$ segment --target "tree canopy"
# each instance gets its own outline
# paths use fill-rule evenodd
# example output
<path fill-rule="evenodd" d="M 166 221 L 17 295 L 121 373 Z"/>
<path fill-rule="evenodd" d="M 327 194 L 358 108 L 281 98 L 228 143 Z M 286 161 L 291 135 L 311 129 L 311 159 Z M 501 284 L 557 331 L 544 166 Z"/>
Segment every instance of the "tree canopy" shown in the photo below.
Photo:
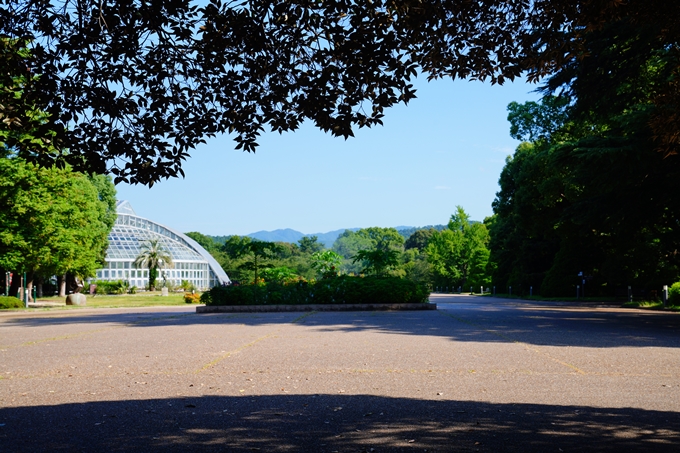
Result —
<path fill-rule="evenodd" d="M 678 193 L 680 189 L 680 156 L 673 149 L 672 140 L 660 141 L 657 121 L 664 108 L 659 103 L 673 49 L 659 50 L 620 75 L 596 55 L 613 54 L 613 60 L 628 50 L 620 47 L 619 36 L 612 28 L 590 33 L 586 46 L 599 51 L 548 79 L 545 88 L 548 94 L 541 103 L 511 104 L 509 118 L 513 132 L 529 141 L 521 144 L 507 161 L 499 180 L 501 189 L 494 202 L 495 217 L 491 223 L 491 260 L 495 269 L 493 281 L 502 287 L 510 285 L 526 293 L 531 285 L 545 296 L 575 295 L 576 285 L 583 286 L 584 279 L 591 293 L 614 295 L 615 290 L 632 285 L 638 288 L 657 288 L 678 278 L 680 267 L 680 238 Z M 619 35 L 631 38 L 631 49 L 641 44 L 630 33 L 628 24 L 620 24 Z M 585 80 L 599 80 L 601 100 L 596 96 L 593 87 L 583 85 Z M 559 98 L 551 96 L 564 88 Z"/>
<path fill-rule="evenodd" d="M 171 268 L 174 266 L 171 253 L 159 239 L 154 238 L 146 240 L 140 244 L 140 252 L 133 262 L 134 266 L 138 268 L 149 268 L 149 287 L 152 292 L 155 288 L 155 283 L 158 276 L 158 269 Z M 163 283 L 165 286 L 165 278 Z"/>
<path fill-rule="evenodd" d="M 0 158 L 0 203 L 3 207 L 0 212 L 0 268 L 20 272 L 28 272 L 30 282 L 34 275 L 45 277 L 70 273 L 83 277 L 93 276 L 97 268 L 102 264 L 108 245 L 107 237 L 112 225 L 107 198 L 112 194 L 115 199 L 115 189 L 107 178 L 98 181 L 101 193 L 92 181 L 82 174 L 72 172 L 68 169 L 45 169 L 29 164 L 18 158 Z"/>
<path fill-rule="evenodd" d="M 461 206 L 457 206 L 456 211 L 451 217 L 446 230 L 433 232 L 430 237 L 425 248 L 428 262 L 431 264 L 434 284 L 439 286 L 460 287 L 464 290 L 469 286 L 477 287 L 489 285 L 489 280 L 486 274 L 486 270 L 489 254 L 487 247 L 489 239 L 489 234 L 485 225 L 477 222 L 471 222 L 468 215 Z"/>
<path fill-rule="evenodd" d="M 677 147 L 678 113 L 678 47 L 680 4 L 663 0 L 496 0 L 474 1 L 444 0 L 376 0 L 369 2 L 291 0 L 195 1 L 89 0 L 3 0 L 0 9 L 2 113 L 8 121 L 1 124 L 15 132 L 11 144 L 24 158 L 43 164 L 70 162 L 77 170 L 113 173 L 115 180 L 151 185 L 164 178 L 183 175 L 181 164 L 195 147 L 216 134 L 233 133 L 237 149 L 254 152 L 260 132 L 266 128 L 280 132 L 294 130 L 306 119 L 335 136 L 352 137 L 354 128 L 381 124 L 385 109 L 416 97 L 411 80 L 420 72 L 429 78 L 450 77 L 477 79 L 500 83 L 526 73 L 534 81 L 546 75 L 560 74 L 556 87 L 567 83 L 587 103 L 597 102 L 589 93 L 599 94 L 599 86 L 608 82 L 612 96 L 651 56 L 664 54 L 651 102 L 660 110 L 651 119 L 658 144 L 670 153 Z M 627 31 L 609 36 L 622 46 L 610 54 L 597 53 L 597 41 L 586 38 L 612 29 Z M 590 78 L 571 71 L 577 61 L 597 61 L 612 69 Z M 36 109 L 47 114 L 44 121 L 29 121 Z M 23 132 L 46 146 L 30 146 Z"/>

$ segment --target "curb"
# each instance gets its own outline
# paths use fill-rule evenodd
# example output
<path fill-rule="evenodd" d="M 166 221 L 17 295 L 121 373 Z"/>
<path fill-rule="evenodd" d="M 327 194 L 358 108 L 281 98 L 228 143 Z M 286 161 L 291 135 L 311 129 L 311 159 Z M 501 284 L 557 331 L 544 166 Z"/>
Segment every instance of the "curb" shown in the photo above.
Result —
<path fill-rule="evenodd" d="M 437 304 L 433 303 L 406 303 L 402 304 L 322 304 L 300 305 L 262 305 L 200 306 L 196 307 L 196 313 L 252 313 L 275 312 L 299 312 L 322 311 L 400 311 L 427 310 L 437 310 Z"/>

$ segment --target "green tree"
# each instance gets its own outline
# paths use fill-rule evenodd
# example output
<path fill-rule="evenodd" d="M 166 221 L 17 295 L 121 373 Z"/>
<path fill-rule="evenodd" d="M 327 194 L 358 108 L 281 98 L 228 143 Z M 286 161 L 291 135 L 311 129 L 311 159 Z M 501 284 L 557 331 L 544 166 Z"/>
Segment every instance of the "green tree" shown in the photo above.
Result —
<path fill-rule="evenodd" d="M 149 288 L 151 291 L 155 290 L 155 285 L 158 274 L 158 268 L 162 269 L 166 267 L 172 268 L 173 264 L 172 257 L 170 253 L 159 239 L 150 239 L 140 244 L 140 253 L 136 258 L 133 264 L 138 268 L 148 268 L 149 272 Z"/>
<path fill-rule="evenodd" d="M 262 279 L 266 282 L 272 282 L 283 283 L 290 280 L 298 277 L 294 270 L 284 266 L 275 267 L 267 268 L 262 269 L 260 275 Z"/>
<path fill-rule="evenodd" d="M 613 295 L 616 287 L 635 286 L 653 288 L 677 278 L 680 263 L 675 252 L 680 244 L 680 233 L 675 215 L 680 205 L 674 194 L 679 191 L 680 159 L 677 154 L 677 144 L 667 132 L 678 125 L 677 101 L 669 84 L 678 68 L 679 54 L 657 41 L 648 41 L 657 31 L 640 27 L 632 19 L 618 19 L 583 33 L 583 56 L 547 79 L 544 88 L 547 96 L 541 103 L 530 106 L 514 104 L 513 109 L 523 115 L 510 115 L 511 129 L 530 142 L 521 144 L 506 164 L 499 181 L 501 188 L 494 203 L 496 217 L 491 226 L 491 247 L 495 281 L 527 289 L 530 285 L 540 289 L 542 295 L 571 295 L 580 281 L 579 272 L 587 275 L 590 294 L 599 293 Z M 562 112 L 551 108 L 552 95 L 557 93 L 569 99 L 569 108 Z M 531 129 L 542 130 L 541 134 L 520 134 Z"/>
<path fill-rule="evenodd" d="M 198 232 L 187 232 L 186 235 L 196 241 L 200 245 L 207 251 L 212 254 L 215 252 L 218 247 L 218 244 L 216 244 L 212 237 L 202 234 Z"/>
<path fill-rule="evenodd" d="M 426 247 L 427 259 L 431 265 L 434 283 L 439 286 L 464 287 L 471 286 L 475 287 L 489 285 L 489 280 L 486 271 L 489 254 L 487 247 L 489 235 L 485 225 L 477 222 L 470 222 L 469 217 L 461 207 L 457 206 L 456 213 L 452 215 L 448 225 L 448 229 L 440 232 L 433 233 Z"/>
<path fill-rule="evenodd" d="M 236 252 L 236 256 L 246 259 L 240 266 L 240 268 L 254 273 L 253 283 L 256 284 L 259 282 L 259 273 L 262 268 L 270 268 L 274 267 L 270 260 L 281 250 L 281 246 L 273 242 L 261 241 L 243 241 L 241 248 Z"/>
<path fill-rule="evenodd" d="M 347 230 L 340 235 L 336 240 L 332 250 L 344 257 L 343 269 L 347 272 L 357 272 L 361 271 L 361 260 L 353 260 L 361 250 L 392 250 L 397 252 L 397 257 L 403 250 L 404 239 L 395 228 L 370 227 L 355 231 Z"/>
<path fill-rule="evenodd" d="M 353 259 L 353 263 L 362 263 L 363 265 L 362 273 L 372 274 L 380 276 L 384 276 L 391 270 L 395 269 L 399 264 L 399 254 L 396 250 L 387 248 L 386 249 L 378 248 L 370 250 L 359 250 Z"/>
<path fill-rule="evenodd" d="M 331 250 L 325 250 L 321 251 L 317 251 L 310 256 L 312 268 L 321 274 L 322 278 L 331 278 L 337 276 L 342 262 L 343 257 L 337 253 Z"/>
<path fill-rule="evenodd" d="M 46 169 L 29 164 L 18 158 L 0 158 L 0 204 L 4 207 L 0 212 L 0 268 L 28 274 L 27 286 L 31 287 L 36 277 L 62 276 L 70 272 L 82 278 L 93 277 L 108 244 L 107 238 L 110 228 L 107 222 L 106 204 L 100 201 L 97 190 L 88 178 L 69 169 Z"/>
<path fill-rule="evenodd" d="M 299 246 L 301 252 L 307 254 L 313 254 L 319 252 L 324 249 L 324 245 L 318 242 L 318 236 L 305 236 L 300 238 L 298 242 Z"/>
<path fill-rule="evenodd" d="M 414 249 L 414 248 L 419 251 L 425 249 L 429 240 L 436 231 L 433 227 L 428 229 L 421 229 L 417 230 L 412 234 L 408 238 L 405 242 L 404 247 L 405 250 Z"/>

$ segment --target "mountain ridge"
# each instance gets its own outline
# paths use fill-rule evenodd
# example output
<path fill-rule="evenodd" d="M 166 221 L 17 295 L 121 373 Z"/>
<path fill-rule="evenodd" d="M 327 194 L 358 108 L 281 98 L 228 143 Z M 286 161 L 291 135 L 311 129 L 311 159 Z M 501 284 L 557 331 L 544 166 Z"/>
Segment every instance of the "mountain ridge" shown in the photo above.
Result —
<path fill-rule="evenodd" d="M 268 231 L 263 230 L 245 235 L 254 239 L 271 242 L 283 242 L 296 243 L 303 237 L 317 236 L 319 242 L 324 244 L 326 248 L 331 248 L 339 236 L 346 230 L 357 231 L 362 228 L 344 228 L 323 233 L 317 233 L 307 234 L 288 228 Z M 393 227 L 406 238 L 417 230 L 433 228 L 439 230 L 446 228 L 446 225 L 428 225 L 423 227 L 403 226 Z"/>
<path fill-rule="evenodd" d="M 319 242 L 323 244 L 327 248 L 331 248 L 339 236 L 347 230 L 354 231 L 359 230 L 363 228 L 344 228 L 326 232 L 306 234 L 290 228 L 286 228 L 273 230 L 263 230 L 247 234 L 242 236 L 263 241 L 272 242 L 281 242 L 296 243 L 303 237 L 317 236 Z M 436 225 L 428 225 L 419 227 L 407 226 L 401 226 L 393 227 L 406 239 L 417 230 L 433 228 L 440 231 L 447 228 L 447 225 L 441 224 Z M 221 243 L 231 235 L 218 236 L 207 235 L 217 242 Z M 470 223 L 477 223 L 475 220 Z"/>

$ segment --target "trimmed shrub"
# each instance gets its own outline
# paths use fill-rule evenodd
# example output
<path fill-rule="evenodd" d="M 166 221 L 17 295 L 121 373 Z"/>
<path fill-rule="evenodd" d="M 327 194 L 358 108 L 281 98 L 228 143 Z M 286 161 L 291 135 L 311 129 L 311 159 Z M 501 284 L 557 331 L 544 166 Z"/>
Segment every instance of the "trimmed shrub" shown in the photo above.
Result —
<path fill-rule="evenodd" d="M 16 297 L 6 296 L 0 296 L 0 309 L 25 308 L 24 307 L 24 302 Z"/>
<path fill-rule="evenodd" d="M 669 288 L 668 293 L 668 301 L 670 305 L 676 306 L 680 306 L 680 282 L 676 282 Z"/>
<path fill-rule="evenodd" d="M 125 294 L 127 290 L 128 286 L 128 282 L 123 280 L 110 281 L 102 280 L 99 280 L 91 282 L 96 285 L 95 294 L 99 295 L 108 294 Z"/>
<path fill-rule="evenodd" d="M 272 282 L 261 285 L 229 286 L 214 287 L 208 292 L 203 293 L 200 300 L 207 305 L 256 305 L 273 304 L 289 305 L 312 304 L 365 304 L 422 303 L 427 302 L 429 292 L 425 286 L 404 278 L 392 277 L 360 277 L 343 276 L 331 279 L 326 279 L 315 282 L 308 282 L 301 280 L 285 284 Z"/>

